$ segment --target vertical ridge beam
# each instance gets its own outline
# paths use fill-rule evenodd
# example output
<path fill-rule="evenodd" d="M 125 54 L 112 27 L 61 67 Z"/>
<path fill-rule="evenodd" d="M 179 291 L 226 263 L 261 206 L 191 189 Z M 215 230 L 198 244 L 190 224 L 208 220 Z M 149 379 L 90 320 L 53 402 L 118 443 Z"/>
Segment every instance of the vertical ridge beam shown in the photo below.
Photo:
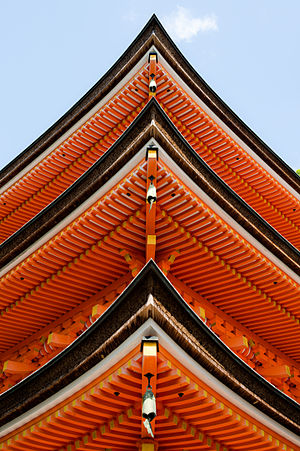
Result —
<path fill-rule="evenodd" d="M 147 194 L 146 203 L 146 264 L 151 258 L 155 261 L 156 241 L 155 227 L 156 217 L 156 199 L 151 203 L 149 203 Z M 151 184 L 154 186 L 156 191 L 157 185 L 157 171 L 158 151 L 157 147 L 153 146 L 149 146 L 147 149 L 146 159 L 147 161 L 147 193 Z"/>
<path fill-rule="evenodd" d="M 149 55 L 149 99 L 156 96 L 157 87 L 156 80 L 156 68 L 158 59 L 157 54 L 158 53 L 152 52 Z"/>
<path fill-rule="evenodd" d="M 145 393 L 148 385 L 148 380 L 145 375 L 149 373 L 153 375 L 150 382 L 153 394 L 156 398 L 157 371 L 157 361 L 158 345 L 158 341 L 157 337 L 144 337 L 141 344 L 142 358 L 142 397 Z M 147 431 L 143 423 L 143 419 L 142 418 L 141 431 L 141 438 L 146 440 L 142 440 L 142 443 L 153 443 L 153 441 L 149 440 L 149 436 Z M 151 423 L 153 434 L 155 434 L 155 419 L 153 419 Z M 143 449 L 147 450 L 149 448 L 145 447 Z"/>

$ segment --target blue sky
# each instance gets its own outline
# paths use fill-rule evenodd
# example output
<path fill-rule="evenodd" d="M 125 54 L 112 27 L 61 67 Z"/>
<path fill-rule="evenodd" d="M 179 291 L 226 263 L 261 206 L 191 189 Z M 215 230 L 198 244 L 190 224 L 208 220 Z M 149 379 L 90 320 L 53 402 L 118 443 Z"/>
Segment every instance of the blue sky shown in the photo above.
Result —
<path fill-rule="evenodd" d="M 154 12 L 163 23 L 182 52 L 203 78 L 248 126 L 294 169 L 300 168 L 300 146 L 298 140 L 300 118 L 299 61 L 300 25 L 300 2 L 296 0 L 281 1 L 277 0 L 236 0 L 184 1 L 154 0 L 145 2 L 134 0 L 123 1 L 81 0 L 0 0 L 0 48 L 1 60 L 0 83 L 1 88 L 0 129 L 1 144 L 0 167 L 4 166 L 22 151 L 67 111 L 109 68 L 133 40 Z"/>

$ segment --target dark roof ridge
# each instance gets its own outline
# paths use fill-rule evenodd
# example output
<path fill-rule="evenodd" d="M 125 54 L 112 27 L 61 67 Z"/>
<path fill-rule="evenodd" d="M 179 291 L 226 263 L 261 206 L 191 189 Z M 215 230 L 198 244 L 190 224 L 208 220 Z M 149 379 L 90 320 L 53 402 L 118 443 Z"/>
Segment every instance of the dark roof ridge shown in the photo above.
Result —
<path fill-rule="evenodd" d="M 194 182 L 200 186 L 200 180 L 203 176 L 203 171 L 200 167 L 204 168 L 209 180 L 210 188 L 213 186 L 223 193 L 223 197 L 217 201 L 214 190 L 211 190 L 211 198 L 218 203 L 220 207 L 233 217 L 233 219 L 249 231 L 249 227 L 245 227 L 246 224 L 243 218 L 251 217 L 252 226 L 250 233 L 254 236 L 277 256 L 279 248 L 276 244 L 280 242 L 280 249 L 283 250 L 285 255 L 290 255 L 290 260 L 285 257 L 281 254 L 282 260 L 295 271 L 296 274 L 300 275 L 300 251 L 296 248 L 287 240 L 250 206 L 212 170 L 208 164 L 199 156 L 185 139 L 174 125 L 168 116 L 163 110 L 157 102 L 158 109 L 165 122 L 172 131 L 169 136 L 178 140 L 184 143 L 184 147 L 179 145 L 180 152 L 185 148 L 185 153 L 189 158 L 189 163 L 184 165 L 184 170 L 189 176 L 196 167 L 199 175 L 196 179 L 190 175 Z M 177 164 L 183 169 L 184 160 Z M 164 138 L 164 133 L 160 133 L 160 138 Z M 293 259 L 292 267 L 289 265 Z M 240 221 L 235 217 L 240 216 Z M 166 125 L 163 131 L 166 132 Z M 241 212 L 245 214 L 240 215 Z"/>
<path fill-rule="evenodd" d="M 154 101 L 152 99 L 120 137 L 98 160 L 67 189 L 50 204 L 29 221 L 6 240 L 0 244 L 0 268 L 25 249 L 58 223 L 71 212 L 94 192 L 104 184 L 125 164 L 129 161 L 132 157 L 152 136 L 149 132 L 145 132 L 145 129 L 150 129 L 151 113 Z M 82 186 L 84 182 L 86 187 L 82 190 Z"/>
<path fill-rule="evenodd" d="M 295 433 L 300 433 L 300 405 L 280 391 L 254 371 L 230 350 L 198 317 L 178 293 L 153 261 L 149 261 L 134 280 L 104 314 L 71 345 L 34 373 L 0 396 L 0 425 L 4 424 L 32 408 L 75 380 L 106 357 L 144 323 L 151 318 L 184 350 L 199 364 L 239 395 L 257 408 Z M 153 295 L 153 302 L 149 302 L 149 295 Z"/>
<path fill-rule="evenodd" d="M 298 175 L 237 116 L 203 79 L 187 60 L 170 37 L 154 13 L 142 30 L 116 62 L 85 95 L 45 132 L 10 163 L 0 171 L 0 187 L 6 183 L 15 175 L 54 142 L 83 116 L 108 92 L 113 88 L 139 59 L 154 44 L 167 61 L 195 93 L 243 142 L 250 147 L 277 173 L 296 191 L 300 193 L 300 180 Z"/>
<path fill-rule="evenodd" d="M 141 31 L 123 53 L 104 75 L 62 116 L 50 127 L 31 144 L 18 155 L 0 171 L 0 187 L 5 184 L 21 170 L 29 164 L 43 152 L 71 127 L 78 121 L 108 93 L 115 86 L 120 82 L 125 74 L 130 71 L 145 53 L 150 49 L 153 44 L 153 39 L 152 32 L 156 26 L 162 27 L 154 13 Z"/>
<path fill-rule="evenodd" d="M 199 156 L 181 135 L 154 98 L 146 106 L 130 126 L 102 157 L 71 186 L 54 201 L 8 239 L 0 245 L 0 267 L 5 265 L 53 227 L 85 200 L 131 159 L 136 152 L 153 137 L 159 140 L 163 147 L 171 153 L 174 160 L 184 171 L 188 176 L 245 229 L 288 266 L 297 274 L 300 275 L 300 252 L 285 239 L 232 190 Z M 153 118 L 159 126 L 155 129 L 150 125 Z M 167 141 L 166 134 L 170 137 Z"/>
<path fill-rule="evenodd" d="M 164 56 L 168 56 L 167 60 L 176 72 L 181 73 L 181 77 L 192 90 L 243 142 L 251 148 L 254 148 L 256 153 L 277 173 L 291 186 L 300 194 L 300 178 L 294 170 L 281 158 L 241 119 L 237 115 L 219 96 L 208 84 L 201 76 L 185 57 L 168 34 L 163 26 L 156 16 L 153 19 L 155 25 L 170 45 L 170 50 L 167 55 L 163 50 Z M 155 40 L 155 45 L 160 49 L 159 41 Z M 187 80 L 185 74 L 188 74 L 189 78 Z M 185 71 L 183 68 L 185 65 Z"/>

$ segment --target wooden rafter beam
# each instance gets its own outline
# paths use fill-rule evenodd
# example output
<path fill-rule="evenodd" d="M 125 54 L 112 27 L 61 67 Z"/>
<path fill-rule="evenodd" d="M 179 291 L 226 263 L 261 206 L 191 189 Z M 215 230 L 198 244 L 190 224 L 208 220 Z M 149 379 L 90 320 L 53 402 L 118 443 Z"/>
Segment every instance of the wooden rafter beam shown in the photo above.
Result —
<path fill-rule="evenodd" d="M 157 88 L 156 78 L 157 66 L 157 54 L 153 52 L 152 51 L 149 55 L 149 69 L 148 67 L 149 75 L 149 98 L 154 97 L 156 96 Z"/>
<path fill-rule="evenodd" d="M 200 252 L 209 260 L 218 266 L 224 280 L 219 276 L 215 275 L 214 290 L 213 294 L 218 294 L 222 293 L 222 301 L 227 297 L 231 300 L 226 300 L 226 305 L 238 303 L 243 294 L 244 306 L 248 295 L 250 304 L 253 305 L 253 296 L 255 295 L 261 299 L 261 305 L 267 308 L 270 313 L 272 309 L 272 314 L 275 320 L 278 318 L 278 311 L 284 316 L 286 321 L 293 321 L 296 328 L 299 321 L 286 306 L 284 309 L 279 302 L 272 302 L 269 291 L 262 286 L 262 288 L 258 285 L 253 284 L 249 277 L 244 276 L 242 271 L 236 270 L 234 265 L 226 263 L 223 259 L 220 251 L 215 249 L 210 245 L 206 245 L 200 240 L 195 232 L 190 233 L 187 227 L 183 227 L 181 223 L 173 218 L 174 214 L 170 215 L 164 210 L 161 211 L 167 218 L 169 222 L 174 224 L 174 234 L 170 237 L 169 233 L 166 239 L 158 243 L 160 254 L 164 255 L 174 249 L 180 250 L 182 255 L 189 252 L 195 254 L 184 259 L 187 259 L 199 257 Z M 208 264 L 205 268 L 203 274 L 199 273 L 199 267 L 195 264 L 192 268 L 186 265 L 186 261 L 181 259 L 180 266 L 181 274 L 185 273 L 190 282 L 197 282 L 197 287 L 201 287 L 206 284 L 206 278 L 208 274 L 211 279 L 213 277 Z M 236 285 L 235 293 L 230 292 L 224 293 L 225 282 L 230 288 L 233 279 Z M 266 263 L 260 259 L 260 262 L 265 265 L 264 269 L 267 270 Z M 257 252 L 257 259 L 259 257 Z"/>
<path fill-rule="evenodd" d="M 205 449 L 222 451 L 226 451 L 227 448 L 223 446 L 219 443 L 211 436 L 202 432 L 199 428 L 195 427 L 179 415 L 174 413 L 171 409 L 165 407 L 163 415 L 164 417 L 168 421 L 170 425 L 170 429 L 175 426 L 176 428 L 177 435 L 172 434 L 172 438 L 169 445 L 171 447 L 176 443 L 176 447 L 189 447 L 192 443 L 192 448 L 196 444 L 198 445 L 197 449 Z"/>
<path fill-rule="evenodd" d="M 157 361 L 158 345 L 158 341 L 156 337 L 152 337 L 148 338 L 144 338 L 141 345 L 142 351 L 142 396 L 145 396 L 145 394 L 149 388 L 150 383 L 151 390 L 154 396 L 156 396 L 157 372 Z M 143 417 L 141 427 L 141 438 L 149 438 L 149 432 L 147 432 L 145 420 Z M 155 417 L 151 422 L 151 426 L 153 434 L 155 434 Z M 155 403 L 155 410 L 156 408 L 156 401 Z"/>
<path fill-rule="evenodd" d="M 146 215 L 146 262 L 151 259 L 155 260 L 156 240 L 155 228 L 156 216 L 156 199 L 157 177 L 157 171 L 158 149 L 153 146 L 149 146 L 147 150 L 147 156 L 146 154 L 147 164 L 147 180 Z"/>
<path fill-rule="evenodd" d="M 142 355 L 136 348 L 135 354 L 124 356 L 121 363 L 107 371 L 106 376 L 98 381 L 93 387 L 89 387 L 55 411 L 43 413 L 43 418 L 35 419 L 33 423 L 9 437 L 5 437 L 0 446 L 1 450 L 28 449 L 47 450 L 51 446 L 60 451 L 91 450 L 130 450 L 149 451 L 177 449 L 208 449 L 216 451 L 228 451 L 236 446 L 254 450 L 276 449 L 293 451 L 284 438 L 270 432 L 254 418 L 247 417 L 190 373 L 171 355 L 164 348 L 157 354 L 157 342 L 147 338 L 144 343 L 150 346 L 143 347 Z M 155 371 L 156 364 L 156 387 L 154 387 L 154 377 L 151 378 L 151 385 L 157 396 L 157 421 L 154 441 L 148 437 L 140 438 L 141 424 L 141 390 L 145 371 Z"/>
<path fill-rule="evenodd" d="M 77 337 L 77 332 L 81 332 L 91 325 L 97 318 L 101 316 L 132 279 L 132 275 L 129 272 L 88 299 L 79 306 L 65 314 L 61 317 L 5 353 L 2 357 L 4 363 L 2 371 L 9 378 L 2 380 L 3 388 L 0 380 L 0 391 L 10 387 L 45 363 L 53 358 L 57 351 L 66 347 Z M 14 358 L 12 361 L 11 356 L 14 356 L 19 353 L 19 359 Z M 35 363 L 31 364 L 33 357 Z M 60 332 L 63 328 L 63 333 Z"/>
<path fill-rule="evenodd" d="M 32 169 L 21 178 L 22 191 L 18 181 L 1 194 L 2 206 L 0 217 L 0 242 L 6 239 L 64 191 L 104 154 L 128 127 L 147 103 L 147 88 L 140 90 L 138 78 L 142 73 L 147 74 L 145 65 L 128 83 L 91 118 L 48 155 Z M 139 96 L 132 98 L 135 94 L 135 89 L 139 90 Z"/>
<path fill-rule="evenodd" d="M 156 98 L 170 118 L 176 127 L 193 148 L 225 182 L 262 216 L 266 219 L 298 249 L 300 244 L 299 237 L 299 201 L 281 185 L 241 147 L 217 125 L 215 121 L 203 111 L 191 97 L 174 81 L 163 67 L 158 65 L 169 82 L 159 86 Z"/>
<path fill-rule="evenodd" d="M 127 249 L 120 249 L 120 253 L 124 258 L 124 259 L 128 265 L 133 277 L 137 275 L 144 265 L 144 262 L 131 251 Z"/>
<path fill-rule="evenodd" d="M 286 386 L 285 392 L 291 397 L 298 396 L 296 390 L 300 390 L 300 382 L 297 363 L 280 351 L 234 319 L 207 300 L 169 272 L 168 278 L 172 284 L 179 292 L 190 306 L 198 315 L 225 343 L 231 349 L 235 352 L 261 375 L 278 384 L 281 379 L 288 378 L 293 375 Z"/>

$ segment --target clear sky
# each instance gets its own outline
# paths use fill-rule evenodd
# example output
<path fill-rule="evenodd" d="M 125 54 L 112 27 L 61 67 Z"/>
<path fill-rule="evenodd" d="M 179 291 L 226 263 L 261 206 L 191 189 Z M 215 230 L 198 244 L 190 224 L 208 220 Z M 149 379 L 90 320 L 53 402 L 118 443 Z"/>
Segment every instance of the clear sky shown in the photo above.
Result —
<path fill-rule="evenodd" d="M 170 0 L 110 0 L 0 0 L 0 84 L 1 88 L 0 129 L 1 144 L 0 161 L 1 168 L 21 152 L 67 111 L 104 74 L 135 38 L 152 14 L 156 13 L 182 52 L 203 78 L 248 126 L 294 169 L 300 168 L 300 148 L 298 137 L 300 125 L 299 54 L 300 32 L 300 0 L 211 0 L 187 0 L 175 2 Z"/>

